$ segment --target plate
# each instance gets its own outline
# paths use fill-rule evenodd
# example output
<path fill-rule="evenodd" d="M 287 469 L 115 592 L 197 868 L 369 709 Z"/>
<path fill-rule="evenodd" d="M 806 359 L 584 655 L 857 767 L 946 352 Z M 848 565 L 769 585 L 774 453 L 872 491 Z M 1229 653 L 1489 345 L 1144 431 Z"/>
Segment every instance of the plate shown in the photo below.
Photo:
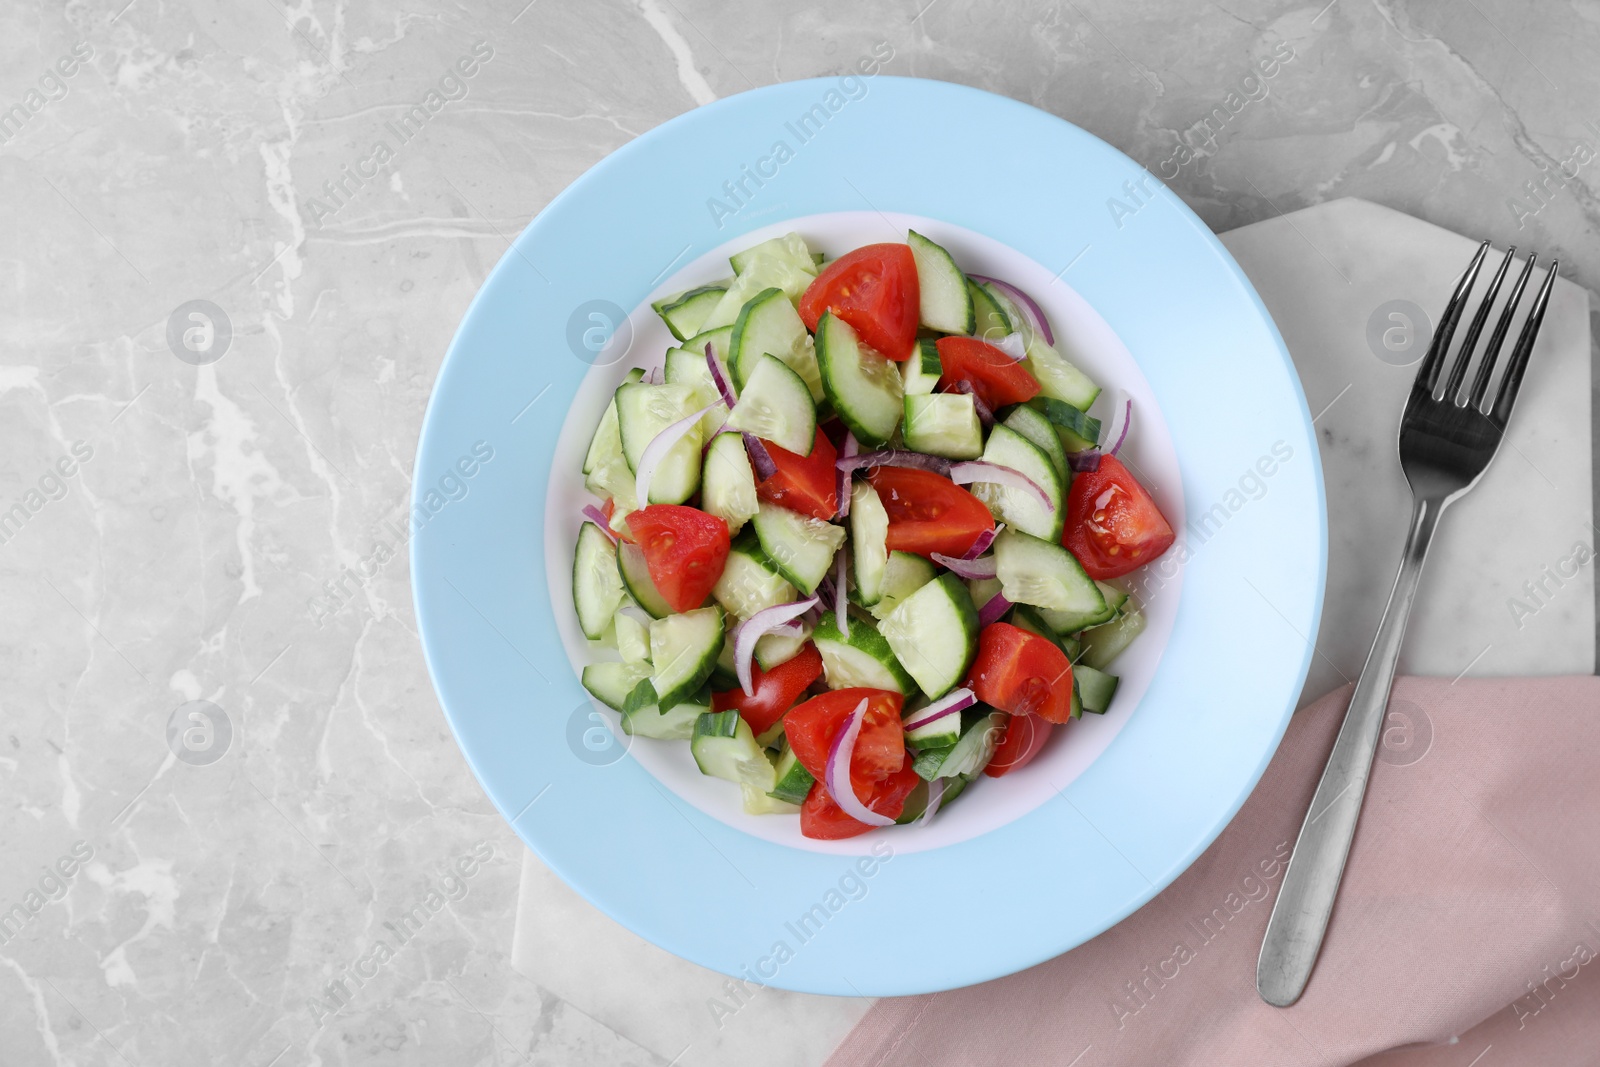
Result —
<path fill-rule="evenodd" d="M 547 864 L 609 916 L 658 945 L 714 970 L 781 988 L 844 995 L 903 995 L 968 985 L 1037 964 L 1102 932 L 1168 885 L 1220 833 L 1264 770 L 1302 688 L 1320 612 L 1326 560 L 1326 510 L 1310 415 L 1281 339 L 1248 281 L 1203 223 L 1135 163 L 1081 129 L 1018 102 L 948 83 L 877 76 L 790 82 L 719 101 L 664 124 L 601 161 L 534 219 L 482 286 L 445 358 L 424 423 L 414 478 L 411 556 L 419 628 L 430 672 L 455 737 L 494 805 Z M 1117 666 L 1125 680 L 1109 715 L 1074 723 L 1036 763 L 1001 780 L 985 780 L 928 827 L 898 828 L 832 844 L 801 839 L 794 818 L 743 816 L 733 787 L 695 774 L 684 745 L 625 738 L 578 684 L 575 668 L 592 657 L 571 616 L 570 559 L 582 502 L 580 456 L 607 396 L 629 366 L 656 364 L 670 339 L 647 305 L 661 295 L 726 274 L 725 254 L 791 228 L 834 256 L 864 242 L 901 238 L 907 224 L 948 245 L 964 269 L 1007 277 L 1045 305 L 1065 355 L 1136 404 L 1128 455 L 1180 533 L 1180 542 L 1142 589 L 1152 625 Z M 996 150 L 938 154 L 953 132 Z"/>

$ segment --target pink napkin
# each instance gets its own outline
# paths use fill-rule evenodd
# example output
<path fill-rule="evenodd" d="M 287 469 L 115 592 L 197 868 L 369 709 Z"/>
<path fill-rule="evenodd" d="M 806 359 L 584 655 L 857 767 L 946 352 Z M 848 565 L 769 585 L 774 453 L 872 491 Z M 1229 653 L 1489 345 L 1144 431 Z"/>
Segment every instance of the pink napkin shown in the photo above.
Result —
<path fill-rule="evenodd" d="M 1351 693 L 1346 686 L 1296 715 L 1265 776 L 1233 822 L 1193 866 L 1143 909 L 1089 943 L 1028 971 L 964 990 L 880 1001 L 828 1060 L 828 1067 L 1192 1065 L 1350 1065 L 1401 1067 L 1596 1064 L 1600 1057 L 1600 677 L 1461 681 L 1405 677 L 1395 686 L 1384 743 L 1320 959 L 1303 998 L 1289 1010 L 1266 1006 L 1254 991 L 1256 957 L 1287 858 Z"/>

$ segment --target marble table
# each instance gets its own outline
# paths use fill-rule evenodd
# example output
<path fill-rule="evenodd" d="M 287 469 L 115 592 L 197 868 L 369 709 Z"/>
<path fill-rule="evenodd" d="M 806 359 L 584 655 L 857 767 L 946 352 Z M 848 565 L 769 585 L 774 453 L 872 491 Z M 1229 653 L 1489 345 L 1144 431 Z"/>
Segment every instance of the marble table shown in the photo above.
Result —
<path fill-rule="evenodd" d="M 1432 4 L 1021 3 L 1000 9 L 964 0 L 732 6 L 682 0 L 394 5 L 324 0 L 220 6 L 113 1 L 0 9 L 0 441 L 0 591 L 0 797 L 0 1061 L 10 1064 L 644 1064 L 741 1062 L 739 1025 L 770 1027 L 758 1063 L 816 1064 L 864 1005 L 768 993 L 711 1027 L 720 981 L 697 985 L 602 920 L 541 873 L 481 794 L 450 739 L 419 657 L 399 523 L 422 410 L 454 324 L 511 235 L 585 168 L 628 139 L 699 103 L 774 81 L 841 72 L 865 52 L 889 50 L 889 73 L 955 80 L 1017 97 L 1077 122 L 1142 161 L 1220 232 L 1344 197 L 1362 197 L 1454 231 L 1558 253 L 1576 286 L 1600 284 L 1591 178 L 1598 28 L 1584 10 L 1479 0 L 1469 10 Z M 1270 82 L 1243 81 L 1260 55 L 1286 56 Z M 631 995 L 625 1011 L 593 996 L 606 984 Z"/>

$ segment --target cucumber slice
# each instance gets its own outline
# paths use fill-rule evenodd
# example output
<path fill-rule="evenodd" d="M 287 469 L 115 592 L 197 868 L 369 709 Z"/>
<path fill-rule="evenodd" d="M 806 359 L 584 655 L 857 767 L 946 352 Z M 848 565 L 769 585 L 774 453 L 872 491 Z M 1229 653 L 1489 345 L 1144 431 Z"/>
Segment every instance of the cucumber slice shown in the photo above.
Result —
<path fill-rule="evenodd" d="M 820 402 L 824 396 L 812 340 L 793 304 L 780 289 L 770 288 L 753 297 L 743 308 L 733 326 L 730 363 L 735 387 L 742 391 L 757 359 L 764 354 L 773 356 L 795 371 L 805 381 L 814 402 Z"/>
<path fill-rule="evenodd" d="M 640 736 L 663 740 L 690 740 L 699 715 L 711 710 L 711 690 L 703 687 L 693 698 L 677 705 L 664 712 L 655 703 L 641 704 L 623 715 L 622 724 L 624 732 L 631 736 Z"/>
<path fill-rule="evenodd" d="M 959 740 L 951 748 L 931 749 L 919 753 L 913 762 L 913 768 L 919 776 L 928 781 L 941 777 L 973 776 L 982 770 L 992 758 L 1004 728 L 1004 714 L 980 704 L 961 713 L 962 726 Z"/>
<path fill-rule="evenodd" d="M 938 698 L 965 678 L 976 654 L 978 627 L 977 613 L 967 589 L 956 575 L 946 572 L 907 597 L 880 623 L 880 631 L 898 660 L 930 699 Z"/>
<path fill-rule="evenodd" d="M 701 353 L 702 359 L 706 348 L 709 345 L 726 370 L 731 357 L 732 326 L 730 324 L 719 327 L 705 330 L 684 342 L 681 347 L 688 351 Z"/>
<path fill-rule="evenodd" d="M 906 731 L 904 736 L 907 744 L 919 750 L 948 748 L 956 744 L 961 734 L 962 715 L 958 712 L 945 715 L 940 718 L 915 729 Z M 923 713 L 920 709 L 904 713 L 903 722 L 913 721 Z"/>
<path fill-rule="evenodd" d="M 749 784 L 740 782 L 743 812 L 752 815 L 797 814 L 801 808 L 796 804 L 779 800 Z"/>
<path fill-rule="evenodd" d="M 858 619 L 849 621 L 849 638 L 840 634 L 834 612 L 824 613 L 811 638 L 822 657 L 826 684 L 831 689 L 867 687 L 909 694 L 915 690 L 915 684 L 884 637 L 868 623 Z"/>
<path fill-rule="evenodd" d="M 1041 396 L 1032 401 L 1054 426 L 1065 451 L 1079 451 L 1096 446 L 1101 428 L 1100 421 L 1074 406 L 1050 397 Z"/>
<path fill-rule="evenodd" d="M 920 322 L 923 327 L 950 334 L 971 334 L 975 324 L 975 311 L 967 280 L 946 250 L 914 231 L 908 231 L 908 241 L 917 269 L 920 298 Z"/>
<path fill-rule="evenodd" d="M 706 407 L 721 398 L 707 364 L 704 350 L 697 351 L 685 348 L 672 348 L 666 353 L 664 361 L 664 378 L 666 383 L 687 386 L 694 392 L 693 406 L 697 409 Z M 728 407 L 718 404 L 701 417 L 700 424 L 703 440 L 709 440 L 720 430 L 728 415 Z M 726 376 L 727 368 L 723 365 L 723 371 Z"/>
<path fill-rule="evenodd" d="M 1027 439 L 1048 456 L 1058 475 L 1063 489 L 1070 488 L 1071 475 L 1063 442 L 1054 425 L 1039 411 L 1025 404 L 1015 406 L 1003 421 L 1003 425 Z"/>
<path fill-rule="evenodd" d="M 809 455 L 815 441 L 816 427 L 816 408 L 809 389 L 799 374 L 776 357 L 762 354 L 756 360 L 747 377 L 737 403 L 725 423 L 728 428 L 747 432 L 802 456 Z"/>
<path fill-rule="evenodd" d="M 901 364 L 903 392 L 906 397 L 931 393 L 935 390 L 938 380 L 942 373 L 942 365 L 937 352 L 936 343 L 933 338 L 919 338 L 910 358 Z"/>
<path fill-rule="evenodd" d="M 762 549 L 754 531 L 747 529 L 733 542 L 722 574 L 712 591 L 713 598 L 729 613 L 741 619 L 746 619 L 765 608 L 798 600 L 797 589 L 785 579 Z"/>
<path fill-rule="evenodd" d="M 1108 674 L 1086 664 L 1079 664 L 1074 669 L 1073 676 L 1081 702 L 1083 711 L 1098 714 L 1105 714 L 1118 686 L 1120 679 L 1116 676 Z"/>
<path fill-rule="evenodd" d="M 645 449 L 662 430 L 695 412 L 695 391 L 688 386 L 677 384 L 648 385 L 641 382 L 621 385 L 616 395 L 621 441 L 629 469 L 636 472 Z M 648 503 L 682 504 L 694 494 L 700 483 L 702 432 L 697 423 L 673 445 L 655 468 L 651 483 Z"/>
<path fill-rule="evenodd" d="M 653 303 L 652 307 L 664 321 L 675 338 L 682 342 L 700 331 L 705 320 L 718 303 L 731 283 L 731 279 L 720 284 L 697 287 Z"/>
<path fill-rule="evenodd" d="M 725 631 L 724 640 L 710 682 L 711 688 L 716 691 L 723 691 L 733 688 L 739 684 L 736 676 L 735 647 L 732 631 L 737 624 L 730 612 L 725 619 Z"/>
<path fill-rule="evenodd" d="M 1106 600 L 1108 607 L 1118 614 L 1131 610 L 1136 606 L 1128 604 L 1132 596 L 1127 590 L 1112 582 L 1096 580 L 1097 584 Z"/>
<path fill-rule="evenodd" d="M 880 621 L 893 612 L 903 600 L 919 590 L 934 579 L 938 569 L 928 560 L 916 555 L 899 551 L 890 551 L 880 590 L 880 599 L 869 607 L 869 611 Z"/>
<path fill-rule="evenodd" d="M 641 681 L 647 680 L 650 670 L 648 664 L 609 661 L 588 664 L 582 670 L 581 683 L 594 697 L 614 710 L 622 711 L 626 705 L 627 699 Z"/>
<path fill-rule="evenodd" d="M 997 425 L 992 430 L 982 455 L 982 461 L 1014 469 L 1033 480 L 1052 501 L 1053 508 L 1046 508 L 1041 500 L 1031 491 L 990 482 L 975 482 L 968 490 L 986 505 L 997 520 L 1005 522 L 1010 529 L 1051 541 L 1060 541 L 1064 524 L 1066 488 L 1047 454 L 1025 437 L 1004 425 Z"/>
<path fill-rule="evenodd" d="M 650 647 L 653 672 L 650 681 L 658 696 L 657 705 L 668 711 L 688 698 L 706 683 L 717 662 L 724 640 L 724 615 L 719 607 L 711 606 L 654 620 L 650 626 Z"/>
<path fill-rule="evenodd" d="M 974 306 L 974 335 L 991 342 L 1001 339 L 1013 331 L 1012 320 L 991 294 L 987 286 L 981 286 L 968 279 L 967 284 Z"/>
<path fill-rule="evenodd" d="M 614 394 L 601 417 L 585 456 L 582 471 L 586 476 L 606 462 L 623 458 Z M 644 372 L 637 367 L 628 372 L 624 379 L 624 385 L 641 380 Z"/>
<path fill-rule="evenodd" d="M 1059 617 L 1041 616 L 1056 632 L 1063 632 L 1070 622 L 1065 613 L 1076 613 L 1083 617 L 1099 617 L 1107 611 L 1103 594 L 1074 557 L 1061 545 L 1009 529 L 996 538 L 994 547 L 997 575 L 1007 600 L 1063 613 Z"/>
<path fill-rule="evenodd" d="M 984 453 L 983 433 L 973 397 L 962 393 L 931 393 L 920 395 L 909 395 L 904 398 L 903 440 L 908 449 L 957 460 L 975 459 Z"/>
<path fill-rule="evenodd" d="M 770 794 L 773 798 L 793 804 L 800 804 L 805 800 L 815 779 L 799 760 L 786 741 L 777 760 L 775 771 L 776 783 Z"/>
<path fill-rule="evenodd" d="M 641 621 L 633 614 L 618 610 L 614 617 L 613 624 L 618 652 L 626 663 L 648 662 L 650 656 L 649 633 L 648 624 Z"/>
<path fill-rule="evenodd" d="M 754 651 L 754 659 L 763 671 L 768 671 L 792 658 L 800 652 L 811 638 L 813 629 L 808 623 L 800 623 L 800 634 L 789 634 L 770 632 L 757 639 Z"/>
<path fill-rule="evenodd" d="M 1010 612 L 1009 621 L 1019 628 L 1042 637 L 1058 647 L 1071 659 L 1077 650 L 1068 646 L 1060 635 L 1042 618 L 1040 609 L 1024 604 L 1018 604 Z"/>
<path fill-rule="evenodd" d="M 903 389 L 900 373 L 891 361 L 860 342 L 855 330 L 847 323 L 826 312 L 818 323 L 816 335 L 816 354 L 825 394 L 836 412 L 863 445 L 873 449 L 887 444 L 901 421 Z"/>
<path fill-rule="evenodd" d="M 691 753 L 703 774 L 754 787 L 762 793 L 770 792 L 776 785 L 775 769 L 772 761 L 757 743 L 749 726 L 736 711 L 706 712 L 698 715 L 690 742 Z"/>
<path fill-rule="evenodd" d="M 763 550 L 787 580 L 808 596 L 815 592 L 817 586 L 829 570 L 847 534 L 843 528 L 762 500 L 752 524 Z"/>
<path fill-rule="evenodd" d="M 800 269 L 815 275 L 819 258 L 809 248 L 806 242 L 798 233 L 791 232 L 779 237 L 770 239 L 733 255 L 729 261 L 736 274 L 745 273 L 756 257 L 765 255 L 789 261 Z"/>
<path fill-rule="evenodd" d="M 1001 592 L 1000 581 L 996 578 L 967 579 L 966 584 L 974 604 L 980 611 L 993 597 Z"/>
<path fill-rule="evenodd" d="M 636 544 L 624 541 L 617 546 L 616 555 L 619 573 L 628 593 L 651 616 L 658 619 L 673 614 L 672 609 L 656 587 L 650 575 L 643 551 Z"/>
<path fill-rule="evenodd" d="M 572 578 L 574 602 L 581 628 L 587 638 L 598 641 L 606 631 L 623 597 L 623 583 L 619 573 L 617 550 L 610 538 L 594 522 L 584 522 L 580 528 L 575 550 Z"/>
<path fill-rule="evenodd" d="M 917 784 L 908 795 L 901 815 L 896 819 L 896 823 L 902 825 L 909 824 L 922 816 L 926 809 L 930 783 L 924 781 Z M 946 780 L 938 811 L 944 811 L 964 790 L 969 783 L 969 779 L 957 776 Z"/>
<path fill-rule="evenodd" d="M 867 481 L 852 483 L 850 519 L 850 539 L 854 577 L 854 590 L 861 605 L 870 607 L 880 601 L 889 555 L 886 545 L 888 517 L 877 493 Z"/>
<path fill-rule="evenodd" d="M 749 300 L 768 288 L 780 288 L 796 306 L 805 290 L 815 278 L 815 264 L 809 264 L 809 271 L 787 257 L 752 249 L 743 269 L 705 320 L 702 329 L 710 329 L 733 324 L 744 306 Z"/>
<path fill-rule="evenodd" d="M 701 509 L 726 521 L 731 535 L 737 535 L 747 521 L 757 513 L 759 504 L 753 472 L 742 437 L 738 433 L 727 432 L 714 437 L 703 461 Z"/>
<path fill-rule="evenodd" d="M 1082 636 L 1083 649 L 1081 662 L 1094 670 L 1104 671 L 1127 646 L 1144 630 L 1147 621 L 1142 612 L 1135 611 L 1121 616 L 1110 624 L 1093 629 Z"/>
<path fill-rule="evenodd" d="M 1085 373 L 1062 356 L 1038 335 L 1034 333 L 1026 342 L 1026 356 L 1022 363 L 1039 381 L 1043 395 L 1066 403 L 1086 412 L 1102 390 Z"/>

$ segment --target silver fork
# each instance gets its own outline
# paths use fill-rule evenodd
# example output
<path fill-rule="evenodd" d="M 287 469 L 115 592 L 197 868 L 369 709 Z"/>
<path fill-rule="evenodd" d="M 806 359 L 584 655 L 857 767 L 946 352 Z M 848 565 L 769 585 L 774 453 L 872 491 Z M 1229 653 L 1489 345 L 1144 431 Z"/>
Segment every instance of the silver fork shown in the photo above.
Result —
<path fill-rule="evenodd" d="M 1516 250 L 1508 249 L 1474 315 L 1442 389 L 1438 384 L 1452 339 L 1490 246 L 1484 241 L 1459 280 L 1407 400 L 1399 431 L 1399 461 L 1413 493 L 1414 508 L 1399 572 L 1345 718 L 1297 840 L 1265 934 L 1258 962 L 1257 989 L 1267 1003 L 1286 1008 L 1300 998 L 1319 952 L 1357 824 L 1406 627 L 1428 549 L 1444 509 L 1476 484 L 1498 450 L 1551 294 L 1559 261 L 1550 266 L 1514 347 L 1492 406 L 1483 408 L 1492 371 L 1538 257 L 1530 255 L 1491 334 L 1468 395 L 1461 395 L 1472 355 Z"/>

